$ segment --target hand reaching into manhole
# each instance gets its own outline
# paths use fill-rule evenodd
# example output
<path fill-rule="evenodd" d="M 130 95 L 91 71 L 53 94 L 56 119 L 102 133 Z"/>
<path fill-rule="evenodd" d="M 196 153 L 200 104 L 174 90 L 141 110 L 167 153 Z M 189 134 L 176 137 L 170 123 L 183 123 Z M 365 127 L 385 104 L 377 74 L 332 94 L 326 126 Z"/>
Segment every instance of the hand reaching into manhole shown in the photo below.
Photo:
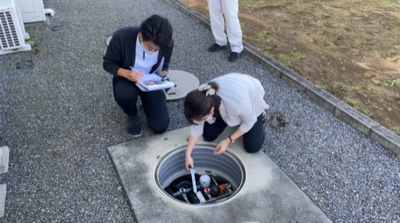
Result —
<path fill-rule="evenodd" d="M 219 155 L 225 152 L 230 143 L 234 143 L 236 139 L 243 136 L 243 142 L 245 150 L 250 153 L 258 152 L 261 148 L 265 137 L 265 133 L 263 125 L 263 120 L 265 116 L 265 110 L 269 109 L 269 105 L 267 105 L 263 98 L 265 93 L 264 89 L 259 80 L 247 75 L 236 73 L 232 73 L 215 78 L 205 84 L 200 85 L 198 89 L 192 91 L 186 96 L 184 104 L 184 110 L 186 118 L 191 125 L 190 135 L 185 158 L 185 165 L 187 170 L 189 170 L 188 164 L 194 167 L 191 154 L 198 139 L 201 135 L 207 141 L 214 141 L 224 130 L 228 126 L 240 126 L 232 135 L 220 142 L 215 149 L 214 154 Z"/>

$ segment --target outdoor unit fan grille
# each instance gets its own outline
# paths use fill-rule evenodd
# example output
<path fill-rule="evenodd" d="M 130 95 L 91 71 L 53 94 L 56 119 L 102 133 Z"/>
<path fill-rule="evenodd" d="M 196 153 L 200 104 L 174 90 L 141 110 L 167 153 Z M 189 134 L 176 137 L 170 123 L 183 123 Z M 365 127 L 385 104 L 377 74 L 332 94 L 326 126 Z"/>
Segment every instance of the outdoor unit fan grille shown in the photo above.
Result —
<path fill-rule="evenodd" d="M 18 39 L 18 35 L 15 26 L 14 22 L 13 22 L 11 13 L 8 11 L 2 11 L 4 12 L 0 12 L 0 25 L 1 33 L 0 31 L 1 48 L 4 49 L 19 47 L 21 46 L 19 41 Z"/>

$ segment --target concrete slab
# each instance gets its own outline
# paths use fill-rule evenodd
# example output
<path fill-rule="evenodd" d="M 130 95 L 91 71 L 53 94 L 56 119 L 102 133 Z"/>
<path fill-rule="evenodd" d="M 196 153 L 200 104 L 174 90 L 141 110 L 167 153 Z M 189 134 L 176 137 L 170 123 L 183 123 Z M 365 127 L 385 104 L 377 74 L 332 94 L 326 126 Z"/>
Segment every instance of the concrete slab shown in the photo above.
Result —
<path fill-rule="evenodd" d="M 239 139 L 234 143 L 229 148 L 239 155 L 247 169 L 247 181 L 241 192 L 227 202 L 216 206 L 191 206 L 181 203 L 172 201 L 159 191 L 154 181 L 154 176 L 153 172 L 158 158 L 174 147 L 184 146 L 189 135 L 189 126 L 188 127 L 149 137 L 109 147 L 108 151 L 116 170 L 118 176 L 123 186 L 124 192 L 138 222 L 213 222 L 332 222 L 327 217 L 266 155 L 261 152 L 254 154 L 249 154 L 244 151 L 242 139 Z M 232 133 L 235 129 L 229 128 L 214 142 L 218 142 Z M 208 145 L 216 143 L 199 143 Z M 184 159 L 181 164 L 184 165 Z"/>
<path fill-rule="evenodd" d="M 1 184 L 0 187 L 0 218 L 4 217 L 5 213 L 5 209 L 6 193 L 6 184 Z"/>
<path fill-rule="evenodd" d="M 9 155 L 9 150 L 7 146 L 2 146 L 4 147 L 0 147 L 0 174 L 9 172 L 8 171 Z"/>

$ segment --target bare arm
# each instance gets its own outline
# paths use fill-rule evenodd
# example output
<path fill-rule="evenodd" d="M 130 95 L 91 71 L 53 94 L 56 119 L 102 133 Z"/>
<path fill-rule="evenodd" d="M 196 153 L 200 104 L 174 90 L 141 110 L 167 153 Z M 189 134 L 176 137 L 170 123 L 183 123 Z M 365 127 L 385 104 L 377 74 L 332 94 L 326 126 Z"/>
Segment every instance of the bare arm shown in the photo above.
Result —
<path fill-rule="evenodd" d="M 214 151 L 214 154 L 221 154 L 226 151 L 226 150 L 231 142 L 231 141 L 228 137 L 219 143 Z M 230 137 L 232 140 L 233 141 L 240 137 L 245 133 L 239 129 L 237 129 Z"/>
<path fill-rule="evenodd" d="M 193 162 L 193 158 L 192 160 L 191 154 L 197 141 L 199 137 L 197 137 L 190 135 L 189 138 L 187 147 L 186 151 L 185 160 L 185 166 L 188 171 L 189 169 L 189 164 L 192 168 L 194 167 Z"/>
<path fill-rule="evenodd" d="M 133 71 L 121 68 L 119 68 L 117 72 L 117 74 L 119 77 L 123 77 L 131 81 L 135 82 L 139 82 L 144 75 L 144 74 L 137 71 Z"/>

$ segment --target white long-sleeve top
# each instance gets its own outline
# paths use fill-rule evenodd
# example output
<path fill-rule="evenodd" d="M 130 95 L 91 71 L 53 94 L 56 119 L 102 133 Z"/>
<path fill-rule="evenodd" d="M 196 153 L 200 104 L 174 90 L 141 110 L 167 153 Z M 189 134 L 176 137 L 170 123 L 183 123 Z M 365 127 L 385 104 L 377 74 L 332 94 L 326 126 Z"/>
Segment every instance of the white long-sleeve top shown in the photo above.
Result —
<path fill-rule="evenodd" d="M 229 127 L 240 125 L 239 128 L 242 132 L 248 132 L 256 122 L 258 117 L 264 110 L 269 108 L 269 105 L 263 99 L 265 92 L 260 82 L 256 79 L 248 75 L 236 73 L 231 73 L 216 78 L 210 81 L 216 82 L 220 87 L 216 93 L 221 99 L 219 110 L 221 118 L 226 122 Z M 214 124 L 214 120 L 209 121 L 207 120 L 198 122 L 194 120 L 198 125 L 191 125 L 190 135 L 197 137 L 203 135 L 204 123 L 206 121 L 210 124 Z"/>

